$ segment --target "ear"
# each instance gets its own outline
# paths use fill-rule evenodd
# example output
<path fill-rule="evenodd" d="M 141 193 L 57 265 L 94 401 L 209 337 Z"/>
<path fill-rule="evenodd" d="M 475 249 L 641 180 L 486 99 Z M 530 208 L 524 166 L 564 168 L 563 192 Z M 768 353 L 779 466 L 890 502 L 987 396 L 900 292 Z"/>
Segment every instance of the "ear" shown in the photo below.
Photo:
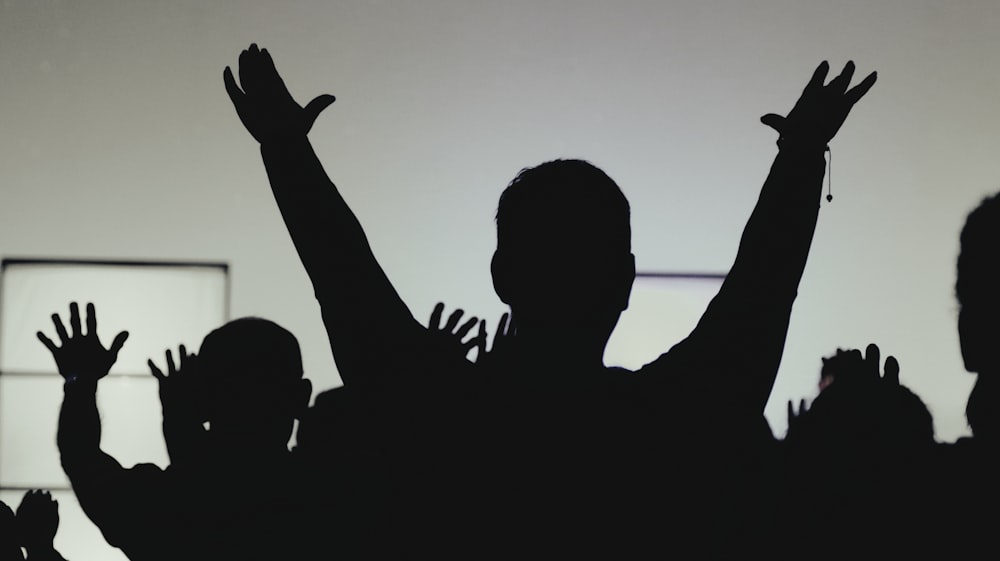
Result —
<path fill-rule="evenodd" d="M 959 313 L 958 327 L 960 347 L 966 371 L 976 373 L 980 371 L 983 350 L 981 341 L 983 327 L 978 319 L 977 314 L 967 307 L 962 307 Z"/>
<path fill-rule="evenodd" d="M 294 400 L 292 404 L 293 408 L 293 414 L 295 418 L 300 419 L 308 409 L 312 391 L 312 385 L 309 379 L 303 378 L 297 381 L 293 397 Z"/>
<path fill-rule="evenodd" d="M 506 259 L 506 256 L 498 250 L 493 255 L 491 262 L 491 271 L 494 288 L 497 295 L 506 305 L 511 305 L 513 289 L 509 264 Z"/>
<path fill-rule="evenodd" d="M 635 260 L 634 254 L 629 253 L 628 257 L 623 260 L 620 271 L 622 287 L 620 306 L 620 310 L 623 311 L 628 308 L 631 292 L 636 275 Z"/>

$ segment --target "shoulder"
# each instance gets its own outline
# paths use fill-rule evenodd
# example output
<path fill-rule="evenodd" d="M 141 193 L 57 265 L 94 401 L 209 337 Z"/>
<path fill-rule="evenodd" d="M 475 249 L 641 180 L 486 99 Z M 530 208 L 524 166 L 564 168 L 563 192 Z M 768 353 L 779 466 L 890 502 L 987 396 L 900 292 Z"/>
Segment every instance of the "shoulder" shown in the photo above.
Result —
<path fill-rule="evenodd" d="M 169 481 L 176 479 L 177 475 L 182 472 L 178 468 L 169 466 L 165 469 L 155 464 L 149 463 L 139 463 L 130 468 L 123 469 L 122 477 L 125 482 L 125 487 L 133 492 L 143 492 L 147 493 L 152 491 L 161 489 L 169 485 Z"/>

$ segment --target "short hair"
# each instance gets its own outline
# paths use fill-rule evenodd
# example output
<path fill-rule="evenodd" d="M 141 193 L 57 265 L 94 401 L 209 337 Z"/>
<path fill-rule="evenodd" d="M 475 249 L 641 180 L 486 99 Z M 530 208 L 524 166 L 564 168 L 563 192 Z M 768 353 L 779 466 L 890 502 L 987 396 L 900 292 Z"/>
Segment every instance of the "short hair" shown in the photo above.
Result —
<path fill-rule="evenodd" d="M 1000 299 L 1000 293 L 996 286 L 997 276 L 995 271 L 1000 255 L 1000 193 L 984 199 L 979 206 L 969 213 L 960 235 L 960 251 L 957 263 L 956 296 L 960 305 L 989 303 L 994 304 Z"/>
<path fill-rule="evenodd" d="M 520 248 L 530 245 L 536 239 L 533 234 L 540 225 L 571 225 L 579 222 L 594 228 L 608 241 L 610 246 L 631 251 L 630 206 L 618 185 L 603 171 L 587 161 L 574 159 L 557 159 L 529 168 L 522 169 L 501 194 L 496 215 L 498 250 L 510 245 Z"/>
<path fill-rule="evenodd" d="M 256 317 L 245 317 L 231 321 L 209 333 L 203 340 L 199 354 L 199 363 L 209 367 L 206 373 L 210 376 L 239 377 L 258 381 L 288 379 L 299 379 L 303 377 L 303 367 L 300 348 L 297 340 L 293 334 L 272 321 Z"/>

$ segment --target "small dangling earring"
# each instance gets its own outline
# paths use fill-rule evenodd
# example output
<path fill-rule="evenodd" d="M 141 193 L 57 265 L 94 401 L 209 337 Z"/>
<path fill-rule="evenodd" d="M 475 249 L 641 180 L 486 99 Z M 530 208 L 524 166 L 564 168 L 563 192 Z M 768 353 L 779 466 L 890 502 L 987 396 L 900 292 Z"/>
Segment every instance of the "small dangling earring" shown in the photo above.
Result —
<path fill-rule="evenodd" d="M 832 202 L 833 197 L 832 196 L 832 152 L 829 146 L 826 145 L 825 152 L 829 153 L 828 168 L 828 193 L 826 197 L 827 202 Z"/>

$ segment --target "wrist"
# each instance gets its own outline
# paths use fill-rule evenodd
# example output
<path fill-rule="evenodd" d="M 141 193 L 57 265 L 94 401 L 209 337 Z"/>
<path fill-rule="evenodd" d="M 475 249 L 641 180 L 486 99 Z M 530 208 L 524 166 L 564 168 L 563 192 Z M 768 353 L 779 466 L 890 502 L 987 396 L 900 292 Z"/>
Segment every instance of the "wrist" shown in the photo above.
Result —
<path fill-rule="evenodd" d="M 306 133 L 289 133 L 287 134 L 274 134 L 260 138 L 260 146 L 262 151 L 279 151 L 287 149 L 289 147 L 309 143 L 308 137 Z"/>
<path fill-rule="evenodd" d="M 97 383 L 97 378 L 87 376 L 73 373 L 64 377 L 64 390 L 70 392 L 79 392 L 96 391 Z"/>
<path fill-rule="evenodd" d="M 777 144 L 779 151 L 788 152 L 797 152 L 802 153 L 815 152 L 822 153 L 830 149 L 827 142 L 815 137 L 797 136 L 798 135 L 789 136 L 783 135 L 777 140 Z"/>

